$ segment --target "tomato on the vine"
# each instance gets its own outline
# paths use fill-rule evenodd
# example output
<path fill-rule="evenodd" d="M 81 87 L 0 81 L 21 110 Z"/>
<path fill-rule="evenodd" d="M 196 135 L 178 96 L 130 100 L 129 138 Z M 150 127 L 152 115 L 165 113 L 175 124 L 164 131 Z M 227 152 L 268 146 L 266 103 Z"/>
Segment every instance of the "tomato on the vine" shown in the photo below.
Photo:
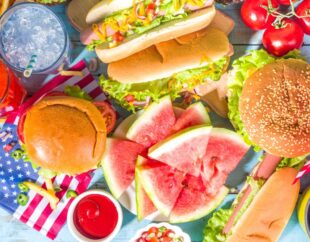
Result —
<path fill-rule="evenodd" d="M 264 7 L 268 8 L 268 0 L 245 0 L 241 8 L 241 16 L 244 23 L 249 27 L 254 30 L 259 30 L 264 29 L 271 25 L 274 21 L 275 17 L 269 14 L 268 12 Z M 271 0 L 271 4 L 273 8 L 277 8 L 278 4 L 275 0 Z"/>
<path fill-rule="evenodd" d="M 277 0 L 278 3 L 282 5 L 288 6 L 291 5 L 291 0 Z M 295 2 L 297 0 L 292 0 L 292 2 Z"/>
<path fill-rule="evenodd" d="M 269 26 L 264 33 L 262 41 L 264 46 L 268 52 L 276 56 L 282 56 L 294 49 L 298 49 L 302 46 L 304 35 L 302 28 L 294 21 L 290 19 L 286 18 L 281 21 L 281 23 Z"/>
<path fill-rule="evenodd" d="M 104 118 L 105 118 L 107 133 L 111 132 L 115 126 L 116 122 L 116 113 L 109 103 L 105 102 L 101 101 L 103 102 L 94 102 L 94 105 L 98 108 L 101 113 L 103 117 Z"/>
<path fill-rule="evenodd" d="M 309 15 L 309 17 L 297 18 L 297 20 L 299 24 L 303 29 L 306 34 L 310 35 L 310 0 L 305 0 L 301 2 L 296 9 L 296 14 L 299 16 L 304 16 Z"/>

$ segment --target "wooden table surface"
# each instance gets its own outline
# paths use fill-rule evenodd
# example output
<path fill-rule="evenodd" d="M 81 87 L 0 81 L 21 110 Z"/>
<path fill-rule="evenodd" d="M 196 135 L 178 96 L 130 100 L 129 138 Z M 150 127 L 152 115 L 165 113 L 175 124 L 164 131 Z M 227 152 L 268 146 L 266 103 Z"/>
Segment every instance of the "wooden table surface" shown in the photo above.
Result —
<path fill-rule="evenodd" d="M 248 50 L 253 49 L 257 49 L 261 47 L 261 32 L 253 32 L 243 24 L 239 16 L 240 5 L 226 6 L 217 6 L 235 20 L 236 25 L 234 30 L 230 36 L 230 40 L 234 47 L 235 53 L 233 59 L 242 56 Z M 51 241 L 39 233 L 18 221 L 5 211 L 0 208 L 0 242 L 38 242 Z M 94 57 L 94 53 L 89 53 L 79 41 L 79 33 L 71 27 L 66 17 L 64 5 L 51 7 L 63 20 L 67 27 L 73 46 L 73 60 L 77 61 L 81 59 L 89 60 Z M 236 172 L 231 174 L 227 183 L 231 187 L 240 187 L 245 178 L 247 173 L 250 171 L 257 161 L 259 154 L 250 151 L 238 167 Z M 119 234 L 113 241 L 127 242 L 135 233 L 139 229 L 147 225 L 151 221 L 146 221 L 138 222 L 134 215 L 129 212 L 124 208 L 124 219 L 122 228 Z M 297 221 L 296 210 L 289 223 L 281 237 L 280 242 L 307 242 L 309 240 L 303 232 Z M 201 242 L 203 237 L 202 230 L 207 221 L 208 217 L 196 221 L 179 225 L 184 231 L 190 234 L 193 242 Z M 102 172 L 99 168 L 95 174 L 90 187 L 107 189 L 102 176 Z M 55 241 L 60 242 L 75 242 L 74 238 L 70 234 L 68 228 L 64 226 Z M 310 61 L 310 36 L 305 38 L 304 46 L 302 48 L 302 52 Z M 310 184 L 310 176 L 303 178 L 303 189 Z M 222 205 L 224 205 L 232 200 L 236 195 L 230 194 Z M 228 127 L 229 125 L 227 120 L 218 119 L 216 116 L 213 121 L 218 122 L 224 122 Z M 98 75 L 106 69 L 103 64 L 99 71 L 94 75 Z M 273 201 L 277 203 L 282 201 Z"/>

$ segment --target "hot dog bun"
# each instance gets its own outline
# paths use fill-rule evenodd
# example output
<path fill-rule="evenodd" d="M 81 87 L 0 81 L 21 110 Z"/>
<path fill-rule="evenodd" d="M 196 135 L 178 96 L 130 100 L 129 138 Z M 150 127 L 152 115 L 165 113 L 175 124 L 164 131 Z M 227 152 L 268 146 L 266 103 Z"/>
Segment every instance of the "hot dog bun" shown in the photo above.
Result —
<path fill-rule="evenodd" d="M 134 0 L 102 0 L 91 8 L 86 17 L 86 23 L 89 24 L 95 23 L 101 20 L 105 17 L 111 15 L 115 12 L 132 7 L 134 2 Z"/>
<path fill-rule="evenodd" d="M 290 218 L 295 207 L 297 201 L 300 188 L 300 183 L 298 182 L 293 185 L 293 182 L 297 174 L 297 170 L 293 168 L 282 168 L 277 171 L 268 179 L 244 213 L 233 228 L 232 233 L 225 242 L 268 242 L 276 242 L 279 238 Z"/>
<path fill-rule="evenodd" d="M 178 72 L 190 69 L 198 68 L 206 65 L 210 62 L 213 62 L 218 60 L 224 56 L 227 56 L 230 51 L 230 43 L 225 33 L 215 28 L 208 27 L 201 30 L 178 38 L 157 44 L 126 58 L 108 65 L 108 74 L 111 79 L 116 80 L 122 83 L 136 83 L 147 82 L 163 78 L 169 77 Z"/>
<path fill-rule="evenodd" d="M 109 48 L 108 45 L 103 45 L 96 47 L 96 52 L 100 60 L 106 63 L 114 62 L 127 57 L 131 55 L 149 47 L 157 43 L 165 41 L 176 38 L 180 36 L 188 34 L 199 30 L 209 25 L 213 19 L 215 15 L 216 11 L 213 5 L 212 6 L 196 11 L 191 14 L 185 19 L 181 19 L 165 23 L 152 30 L 141 35 L 133 35 L 125 39 L 123 43 L 113 48 Z"/>

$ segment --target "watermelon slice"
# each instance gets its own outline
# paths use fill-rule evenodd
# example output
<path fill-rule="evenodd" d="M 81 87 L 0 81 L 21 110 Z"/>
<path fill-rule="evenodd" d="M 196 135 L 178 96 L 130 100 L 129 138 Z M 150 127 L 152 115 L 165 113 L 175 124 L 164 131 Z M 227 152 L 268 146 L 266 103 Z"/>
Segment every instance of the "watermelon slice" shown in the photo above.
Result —
<path fill-rule="evenodd" d="M 155 145 L 149 149 L 148 156 L 153 159 L 158 160 L 179 170 L 183 172 L 188 173 L 195 176 L 199 176 L 201 170 L 202 160 L 206 152 L 208 142 L 212 127 L 210 126 L 205 125 L 201 126 L 197 126 L 191 127 L 173 135 Z"/>
<path fill-rule="evenodd" d="M 138 174 L 138 171 L 136 171 L 135 178 L 136 199 L 137 215 L 137 217 L 139 221 L 143 219 L 157 210 L 153 203 L 148 196 L 143 187 L 140 181 L 141 179 Z M 139 156 L 137 160 L 136 165 L 138 167 L 143 165 L 147 160 L 140 156 Z"/>
<path fill-rule="evenodd" d="M 241 136 L 234 132 L 227 129 L 221 128 L 213 128 L 211 132 L 205 156 L 203 158 L 203 176 L 206 181 L 210 180 L 217 173 L 221 173 L 228 174 L 234 170 L 240 161 L 246 153 L 248 151 L 249 147 L 243 140 Z"/>
<path fill-rule="evenodd" d="M 162 98 L 157 102 L 152 103 L 137 119 L 129 129 L 126 136 L 128 139 L 136 142 L 143 145 L 147 148 L 158 142 L 162 140 L 169 135 L 174 124 L 176 120 L 171 101 L 170 96 L 166 96 Z"/>
<path fill-rule="evenodd" d="M 184 173 L 179 171 L 172 167 L 160 162 L 152 160 L 143 160 L 143 165 L 136 167 L 137 174 L 146 192 L 153 203 L 159 211 L 163 214 L 168 217 L 183 187 L 182 183 L 184 179 L 185 175 Z M 138 158 L 141 159 L 146 159 L 144 158 Z"/>
<path fill-rule="evenodd" d="M 106 151 L 104 156 L 102 162 L 103 171 L 105 179 L 114 197 L 119 198 L 122 194 L 129 186 L 134 180 L 135 166 L 138 155 L 142 153 L 146 149 L 142 145 L 129 141 L 119 139 L 111 138 L 107 138 L 106 147 Z"/>
<path fill-rule="evenodd" d="M 217 195 L 213 197 L 209 196 L 206 188 L 201 177 L 197 177 L 189 175 L 188 174 L 183 182 L 184 187 L 181 192 L 174 206 L 170 215 L 170 223 L 178 223 L 191 221 L 196 220 L 205 216 L 208 214 L 218 206 L 219 206 L 227 194 L 229 189 L 223 186 L 218 190 Z"/>
<path fill-rule="evenodd" d="M 173 127 L 172 132 L 175 133 L 183 129 L 194 126 L 199 125 L 205 124 L 207 125 L 211 125 L 211 122 L 207 111 L 203 104 L 200 102 L 196 102 L 198 103 L 193 104 L 186 109 L 180 116 Z"/>
<path fill-rule="evenodd" d="M 140 114 L 141 116 L 141 111 L 137 111 L 139 112 L 132 114 L 125 119 L 118 125 L 113 134 L 113 137 L 121 139 L 126 139 L 126 135 L 129 129 L 135 121 L 139 116 Z"/>

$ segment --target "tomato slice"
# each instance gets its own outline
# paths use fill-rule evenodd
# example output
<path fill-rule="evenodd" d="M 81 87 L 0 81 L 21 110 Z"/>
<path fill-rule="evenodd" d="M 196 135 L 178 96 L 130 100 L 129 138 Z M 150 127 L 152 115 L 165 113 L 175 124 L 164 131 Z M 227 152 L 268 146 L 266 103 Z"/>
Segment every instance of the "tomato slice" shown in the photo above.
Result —
<path fill-rule="evenodd" d="M 100 102 L 94 102 L 94 105 L 98 108 L 106 122 L 107 133 L 111 132 L 114 128 L 116 123 L 116 113 L 114 109 L 113 109 L 109 103 L 102 101 Z"/>

